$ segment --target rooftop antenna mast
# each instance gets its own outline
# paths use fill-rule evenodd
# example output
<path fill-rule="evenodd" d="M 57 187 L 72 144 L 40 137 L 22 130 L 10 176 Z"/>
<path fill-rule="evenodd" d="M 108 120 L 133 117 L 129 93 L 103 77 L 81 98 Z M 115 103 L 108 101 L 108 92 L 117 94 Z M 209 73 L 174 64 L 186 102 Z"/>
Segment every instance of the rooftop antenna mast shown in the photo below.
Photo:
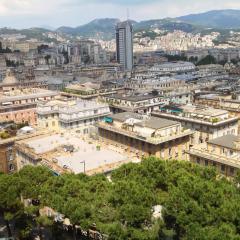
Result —
<path fill-rule="evenodd" d="M 129 20 L 129 8 L 127 8 L 127 20 Z"/>

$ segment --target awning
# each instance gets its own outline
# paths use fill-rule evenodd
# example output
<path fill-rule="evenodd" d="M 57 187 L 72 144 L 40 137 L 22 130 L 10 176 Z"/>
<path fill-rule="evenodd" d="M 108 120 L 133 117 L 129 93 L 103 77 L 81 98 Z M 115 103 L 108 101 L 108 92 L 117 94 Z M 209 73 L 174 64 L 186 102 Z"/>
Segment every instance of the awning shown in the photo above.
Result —
<path fill-rule="evenodd" d="M 113 119 L 110 117 L 104 117 L 104 122 L 111 123 L 113 122 Z"/>

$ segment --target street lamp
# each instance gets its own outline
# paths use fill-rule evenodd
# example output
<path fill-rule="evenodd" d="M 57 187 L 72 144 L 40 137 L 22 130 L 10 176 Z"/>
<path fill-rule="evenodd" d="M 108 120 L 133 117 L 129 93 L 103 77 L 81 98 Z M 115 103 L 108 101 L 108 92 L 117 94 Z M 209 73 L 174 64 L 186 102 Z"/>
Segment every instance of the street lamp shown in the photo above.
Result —
<path fill-rule="evenodd" d="M 84 175 L 86 171 L 86 165 L 85 160 L 80 162 L 80 163 L 84 165 Z"/>

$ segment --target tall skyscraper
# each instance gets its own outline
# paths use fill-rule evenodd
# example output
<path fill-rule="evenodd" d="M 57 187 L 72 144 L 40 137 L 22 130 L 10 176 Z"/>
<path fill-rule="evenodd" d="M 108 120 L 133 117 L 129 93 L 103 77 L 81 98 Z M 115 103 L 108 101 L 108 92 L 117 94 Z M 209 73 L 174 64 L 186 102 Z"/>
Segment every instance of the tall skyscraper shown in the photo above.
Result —
<path fill-rule="evenodd" d="M 125 71 L 131 71 L 133 67 L 133 30 L 132 25 L 130 21 L 125 21 L 117 24 L 116 29 L 116 54 L 117 60 L 122 66 Z"/>

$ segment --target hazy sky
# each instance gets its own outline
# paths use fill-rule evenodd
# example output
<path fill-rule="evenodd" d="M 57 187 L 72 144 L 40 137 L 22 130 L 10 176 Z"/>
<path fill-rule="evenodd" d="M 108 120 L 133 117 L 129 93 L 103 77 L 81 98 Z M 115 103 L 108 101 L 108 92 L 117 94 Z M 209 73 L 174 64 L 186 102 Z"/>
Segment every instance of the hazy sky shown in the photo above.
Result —
<path fill-rule="evenodd" d="M 63 25 L 68 26 L 78 26 L 88 22 L 96 18 L 101 18 L 105 17 L 125 19 L 127 15 L 127 9 L 129 9 L 130 19 L 139 20 L 154 19 L 166 17 L 174 17 L 192 13 L 197 13 L 209 10 L 218 9 L 240 9 L 240 0 L 0 0 L 0 26 L 13 27 L 19 28 L 39 26 L 47 26 L 58 27 Z"/>

